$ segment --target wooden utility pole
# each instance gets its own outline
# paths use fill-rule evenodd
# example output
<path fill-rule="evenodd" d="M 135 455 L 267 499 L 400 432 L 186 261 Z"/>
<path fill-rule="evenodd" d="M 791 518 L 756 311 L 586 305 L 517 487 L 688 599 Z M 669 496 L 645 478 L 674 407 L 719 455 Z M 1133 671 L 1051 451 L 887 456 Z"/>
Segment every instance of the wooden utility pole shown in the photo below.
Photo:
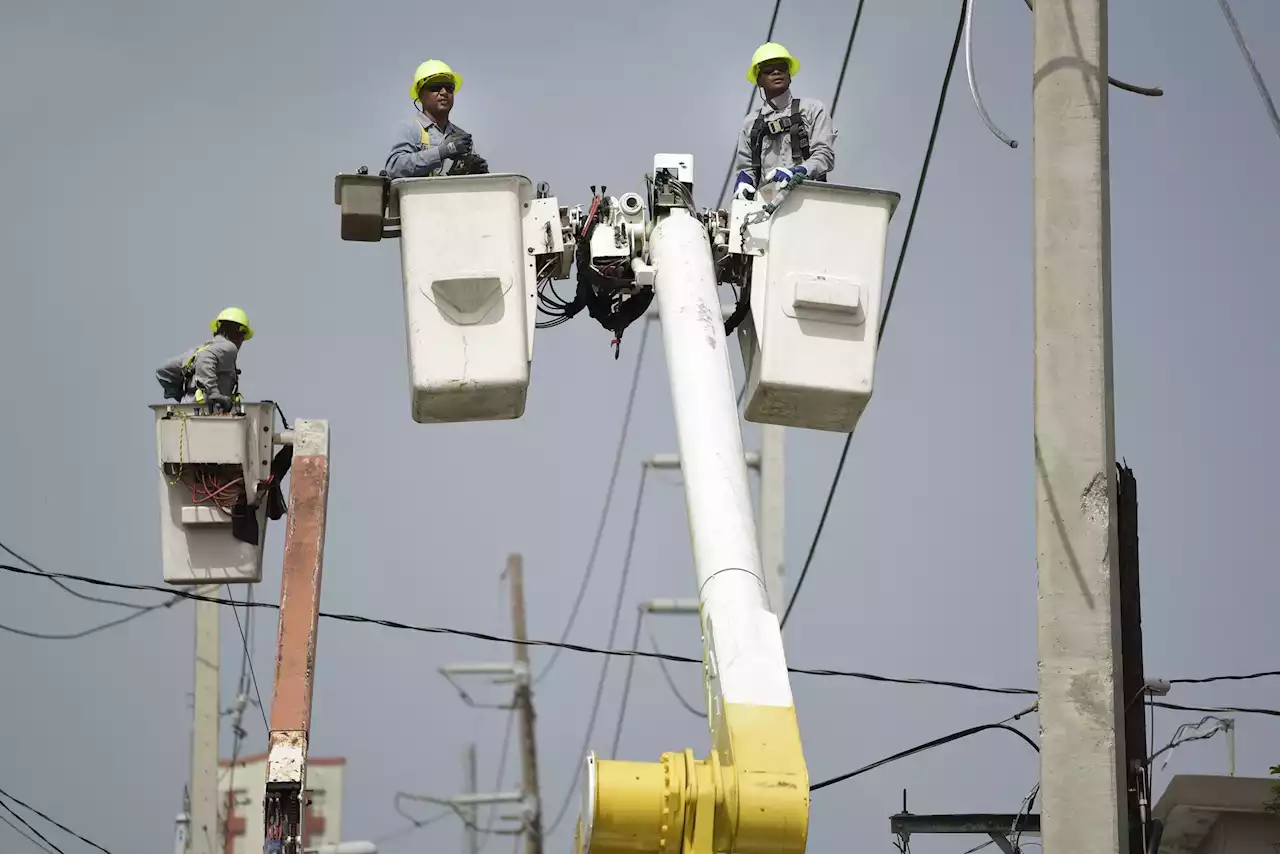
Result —
<path fill-rule="evenodd" d="M 515 645 L 515 659 L 522 672 L 518 680 L 515 695 L 515 709 L 519 717 L 523 778 L 522 789 L 528 802 L 525 832 L 526 845 L 525 854 L 542 854 L 543 850 L 541 802 L 537 764 L 535 715 L 532 697 L 532 684 L 528 648 L 524 643 Z M 527 640 L 522 556 L 512 553 L 508 556 L 506 572 L 510 586 L 512 609 L 513 637 L 519 641 Z"/>
<path fill-rule="evenodd" d="M 1033 149 L 1034 395 L 1038 601 L 1038 705 L 1041 734 L 1041 822 L 1044 850 L 1053 854 L 1115 854 L 1128 849 L 1119 587 L 1110 275 L 1107 0 L 1040 1 L 1034 7 Z"/>

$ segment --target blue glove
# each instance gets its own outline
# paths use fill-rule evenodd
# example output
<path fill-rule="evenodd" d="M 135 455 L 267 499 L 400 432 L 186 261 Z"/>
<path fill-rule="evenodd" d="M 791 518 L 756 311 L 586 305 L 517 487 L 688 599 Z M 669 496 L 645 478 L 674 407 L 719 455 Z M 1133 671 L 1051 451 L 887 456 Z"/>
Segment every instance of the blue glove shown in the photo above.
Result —
<path fill-rule="evenodd" d="M 755 185 L 752 173 L 746 170 L 743 170 L 738 173 L 734 187 L 733 198 L 740 198 L 749 199 L 754 198 L 757 189 Z"/>
<path fill-rule="evenodd" d="M 784 168 L 780 168 L 773 170 L 769 177 L 769 181 L 785 185 L 790 183 L 796 179 L 807 175 L 807 169 L 801 165 L 790 169 Z"/>

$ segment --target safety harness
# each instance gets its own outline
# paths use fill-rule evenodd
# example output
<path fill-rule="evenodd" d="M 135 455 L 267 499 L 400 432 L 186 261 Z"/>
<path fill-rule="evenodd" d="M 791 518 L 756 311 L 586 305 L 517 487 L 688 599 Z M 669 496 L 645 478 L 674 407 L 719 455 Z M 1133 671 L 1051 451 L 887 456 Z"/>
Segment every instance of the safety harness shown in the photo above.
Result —
<path fill-rule="evenodd" d="M 758 112 L 749 136 L 752 173 L 757 187 L 762 183 L 762 154 L 763 140 L 766 133 L 773 137 L 789 132 L 793 158 L 801 162 L 808 159 L 811 153 L 809 134 L 800 112 L 800 98 L 792 98 L 790 114 L 767 120 L 763 116 L 763 108 Z M 810 180 L 826 182 L 825 175 Z"/>
<path fill-rule="evenodd" d="M 179 400 L 191 389 L 194 378 L 194 362 L 199 353 L 211 345 L 212 341 L 208 341 L 195 349 L 182 368 L 182 386 L 181 393 L 178 398 Z M 233 403 L 239 402 L 240 397 L 238 383 L 241 370 L 237 369 L 231 396 Z M 197 387 L 194 390 L 194 402 L 199 405 L 203 405 L 206 401 L 206 396 L 203 388 Z"/>

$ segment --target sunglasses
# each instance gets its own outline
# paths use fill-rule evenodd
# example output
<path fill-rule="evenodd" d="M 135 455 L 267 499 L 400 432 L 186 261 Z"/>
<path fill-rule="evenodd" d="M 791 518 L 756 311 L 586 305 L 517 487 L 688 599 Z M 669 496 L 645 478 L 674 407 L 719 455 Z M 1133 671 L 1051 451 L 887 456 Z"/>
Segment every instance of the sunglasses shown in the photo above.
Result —
<path fill-rule="evenodd" d="M 442 90 L 452 93 L 456 90 L 453 82 L 445 81 L 426 82 L 422 88 L 431 93 L 436 93 Z"/>

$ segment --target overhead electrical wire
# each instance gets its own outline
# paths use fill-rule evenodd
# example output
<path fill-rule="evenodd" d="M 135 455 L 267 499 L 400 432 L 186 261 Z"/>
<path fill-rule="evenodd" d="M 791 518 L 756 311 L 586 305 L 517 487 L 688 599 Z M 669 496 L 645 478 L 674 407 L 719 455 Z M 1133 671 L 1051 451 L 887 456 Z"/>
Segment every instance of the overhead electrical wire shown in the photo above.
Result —
<path fill-rule="evenodd" d="M 622 563 L 614 609 L 609 630 L 607 645 L 612 647 L 620 623 L 627 582 L 629 577 L 639 525 L 647 476 L 650 467 L 642 466 L 636 494 L 624 558 Z M 585 756 L 589 748 L 601 706 L 609 668 L 613 658 L 606 656 L 602 661 L 594 698 L 584 735 L 583 744 L 577 755 Z M 553 834 L 566 816 L 577 792 L 583 763 L 576 763 L 575 776 L 556 815 L 544 833 L 544 838 Z"/>
<path fill-rule="evenodd" d="M 106 854 L 112 854 L 112 852 L 57 821 L 4 790 L 0 788 L 0 796 L 13 802 L 61 830 L 93 848 Z M 57 851 L 61 850 L 46 840 L 44 841 Z M 41 839 L 45 837 L 32 829 Z M 19 817 L 23 824 L 27 823 Z M 11 814 L 18 815 L 10 810 Z"/>
<path fill-rule="evenodd" d="M 26 820 L 1 799 L 0 807 L 12 816 L 40 840 L 48 848 L 43 848 L 33 839 L 6 819 L 5 823 L 29 840 L 34 845 L 42 850 L 55 852 L 55 854 L 66 854 L 56 846 Z"/>
<path fill-rule="evenodd" d="M 646 320 L 641 330 L 641 338 L 638 348 L 622 424 L 604 500 L 583 575 L 558 646 L 540 672 L 531 680 L 534 685 L 538 684 L 550 673 L 567 641 L 578 616 L 596 564 L 617 483 L 634 409 L 641 372 L 644 362 L 645 347 L 649 338 L 649 324 Z"/>
<path fill-rule="evenodd" d="M 850 30 L 840 71 L 830 107 L 829 114 L 833 119 L 836 112 L 855 40 L 862 17 L 865 0 L 859 0 L 855 13 L 854 20 Z"/>
<path fill-rule="evenodd" d="M 31 833 L 39 834 L 33 829 L 29 833 L 16 825 L 9 819 L 0 814 L 0 821 L 7 825 L 16 833 L 26 839 L 38 850 L 42 852 L 49 852 L 57 850 L 51 847 L 46 847 L 50 843 L 41 844 Z M 21 817 L 13 813 L 11 809 L 0 801 L 0 806 L 12 814 L 21 822 L 26 823 Z"/>
<path fill-rule="evenodd" d="M 1000 722 L 984 724 L 964 729 L 932 740 L 884 758 L 854 770 L 825 780 L 810 786 L 810 792 L 817 791 L 845 781 L 893 762 L 989 730 L 1003 730 L 1014 734 L 1039 753 L 1040 748 L 1031 738 L 1021 731 L 1009 725 L 1009 721 L 1014 720 L 1032 711 L 1028 709 Z"/>
<path fill-rule="evenodd" d="M 54 580 L 56 586 L 75 597 L 90 602 L 124 607 L 141 611 L 148 611 L 155 607 L 139 604 L 91 596 L 78 591 L 64 584 L 60 581 Z M 4 543 L 0 541 L 0 549 L 7 553 L 19 562 L 37 571 L 43 571 L 39 566 L 20 554 Z"/>
<path fill-rule="evenodd" d="M 919 177 L 908 220 L 888 294 L 879 322 L 877 337 L 877 348 L 882 341 L 909 247 L 938 135 L 953 72 L 968 16 L 968 0 L 962 0 L 960 13 Z M 782 616 L 780 625 L 785 626 L 809 571 L 828 517 L 850 449 L 853 433 L 847 434 L 831 485 L 803 566 Z"/>
<path fill-rule="evenodd" d="M 737 158 L 737 141 L 735 140 L 734 149 L 730 159 L 718 197 L 717 208 L 722 205 L 733 175 L 733 166 Z M 782 0 L 775 0 L 765 40 L 766 44 L 772 41 Z M 754 108 L 757 92 L 757 88 L 753 85 L 746 109 L 743 116 L 744 121 Z"/>
<path fill-rule="evenodd" d="M 1217 0 L 1223 15 L 1247 64 L 1257 90 L 1262 100 L 1276 134 L 1280 137 L 1280 116 L 1265 81 L 1260 72 L 1227 0 Z"/>
<path fill-rule="evenodd" d="M 320 611 L 319 617 L 343 622 L 374 625 L 390 629 L 465 637 L 476 640 L 507 645 L 556 648 L 582 653 L 618 657 L 642 658 L 701 665 L 703 661 L 692 657 L 634 649 L 620 650 L 534 639 L 519 639 L 475 631 L 444 627 L 413 625 L 392 620 L 361 615 Z M 887 676 L 857 671 L 789 666 L 787 671 L 801 675 L 848 678 L 892 684 L 944 687 L 983 693 L 1010 695 L 1036 695 L 1035 689 L 993 687 L 948 680 Z M 168 594 L 172 591 L 157 586 L 108 581 L 80 575 L 33 570 L 0 563 L 0 571 L 50 580 L 55 578 L 109 588 L 155 592 Z M 279 610 L 279 604 L 262 602 L 241 602 L 179 590 L 177 598 L 211 602 L 222 605 Z M 1280 711 L 1229 707 L 1196 707 L 1156 702 L 1155 706 L 1188 711 L 1251 713 L 1280 716 Z M 1241 681 L 1280 675 L 1276 670 L 1251 674 L 1169 681 L 1207 682 L 1220 679 Z"/>
<path fill-rule="evenodd" d="M 1164 93 L 1163 89 L 1158 87 L 1147 87 L 1139 86 L 1125 82 L 1109 76 L 1108 83 L 1113 87 L 1118 88 L 1131 93 L 1151 97 L 1161 97 Z M 1034 12 L 1034 8 L 1032 0 L 1023 0 L 1028 9 Z"/>

